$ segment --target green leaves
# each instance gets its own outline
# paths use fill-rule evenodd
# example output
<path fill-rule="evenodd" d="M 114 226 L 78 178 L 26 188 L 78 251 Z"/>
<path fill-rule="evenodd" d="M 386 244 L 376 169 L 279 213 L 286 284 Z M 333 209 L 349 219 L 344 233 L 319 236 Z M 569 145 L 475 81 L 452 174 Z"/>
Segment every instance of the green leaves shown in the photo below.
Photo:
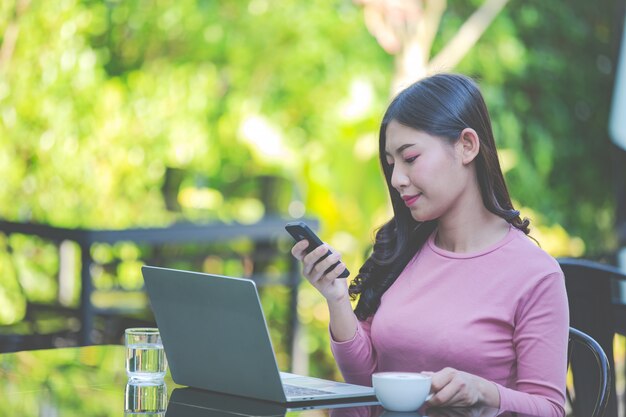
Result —
<path fill-rule="evenodd" d="M 394 58 L 385 53 L 365 28 L 361 10 L 350 1 L 338 0 L 273 2 L 261 0 L 229 2 L 180 0 L 175 2 L 68 0 L 60 2 L 31 2 L 18 17 L 7 1 L 0 6 L 0 35 L 5 43 L 8 25 L 20 26 L 14 50 L 0 76 L 0 218 L 47 223 L 59 226 L 108 228 L 167 224 L 180 219 L 252 222 L 267 214 L 309 215 L 321 218 L 320 236 L 340 251 L 350 270 L 358 270 L 377 227 L 390 217 L 385 185 L 378 166 L 376 133 L 388 99 Z M 532 220 L 553 254 L 601 253 L 612 249 L 613 190 L 611 182 L 609 141 L 606 132 L 611 85 L 613 21 L 610 2 L 590 3 L 580 2 L 548 3 L 510 2 L 455 71 L 476 76 L 487 99 L 511 194 Z M 480 2 L 450 2 L 433 46 L 433 54 L 440 50 Z M 11 269 L 3 260 L 0 264 L 0 320 L 8 320 L 4 305 L 12 304 L 19 317 L 23 302 L 15 294 Z M 123 282 L 134 288 L 138 278 L 133 273 L 138 257 L 122 261 Z M 276 186 L 263 186 L 266 177 L 276 177 Z M 317 346 L 325 346 L 324 336 L 315 336 Z M 104 271 L 100 276 L 103 285 L 111 279 Z M 310 312 L 307 321 L 319 317 Z"/>

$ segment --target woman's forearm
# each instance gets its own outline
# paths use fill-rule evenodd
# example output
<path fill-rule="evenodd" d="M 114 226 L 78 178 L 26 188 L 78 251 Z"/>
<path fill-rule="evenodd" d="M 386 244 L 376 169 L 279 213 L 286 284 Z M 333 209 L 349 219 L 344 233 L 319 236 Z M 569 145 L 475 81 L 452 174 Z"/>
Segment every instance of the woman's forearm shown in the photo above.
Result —
<path fill-rule="evenodd" d="M 332 301 L 328 300 L 328 305 L 330 316 L 330 329 L 333 339 L 338 342 L 343 342 L 353 339 L 357 330 L 357 319 L 352 309 L 347 293 L 346 297 L 342 297 L 340 300 Z"/>

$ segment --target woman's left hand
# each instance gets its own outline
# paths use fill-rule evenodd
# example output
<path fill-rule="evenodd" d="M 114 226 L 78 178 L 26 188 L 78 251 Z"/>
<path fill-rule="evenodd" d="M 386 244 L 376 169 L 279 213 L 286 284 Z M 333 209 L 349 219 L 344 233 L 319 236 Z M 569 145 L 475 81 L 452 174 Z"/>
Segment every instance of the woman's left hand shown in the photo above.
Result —
<path fill-rule="evenodd" d="M 477 404 L 492 407 L 499 408 L 500 404 L 499 393 L 495 384 L 480 377 L 451 368 L 445 368 L 437 373 L 423 372 L 423 373 L 431 376 L 431 390 L 432 396 L 427 402 L 428 406 L 445 407 L 469 407 Z"/>

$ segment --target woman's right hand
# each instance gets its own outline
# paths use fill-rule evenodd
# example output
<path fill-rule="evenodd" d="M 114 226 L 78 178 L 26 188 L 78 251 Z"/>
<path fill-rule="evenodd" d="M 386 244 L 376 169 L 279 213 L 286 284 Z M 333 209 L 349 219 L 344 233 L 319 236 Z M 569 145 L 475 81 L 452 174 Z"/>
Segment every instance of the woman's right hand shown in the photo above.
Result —
<path fill-rule="evenodd" d="M 341 278 L 337 278 L 346 268 L 344 264 L 340 261 L 341 257 L 336 251 L 326 244 L 320 246 L 307 255 L 306 249 L 309 245 L 308 240 L 301 240 L 294 245 L 291 251 L 292 255 L 303 263 L 303 276 L 330 302 L 336 302 L 348 297 L 347 284 L 346 279 Z M 332 250 L 332 254 L 320 261 L 321 258 L 326 254 L 328 250 Z M 325 271 L 339 261 L 338 265 L 327 273 Z"/>

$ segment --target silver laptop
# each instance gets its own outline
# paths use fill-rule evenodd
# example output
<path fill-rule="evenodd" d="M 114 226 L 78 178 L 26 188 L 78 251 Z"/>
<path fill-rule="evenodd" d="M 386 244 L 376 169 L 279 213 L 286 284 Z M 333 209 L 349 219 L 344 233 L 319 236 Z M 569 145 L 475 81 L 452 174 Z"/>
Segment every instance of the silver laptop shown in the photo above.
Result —
<path fill-rule="evenodd" d="M 165 417 L 197 417 L 220 416 L 259 417 L 284 417 L 287 413 L 300 411 L 326 409 L 351 408 L 353 412 L 348 412 L 344 415 L 370 415 L 364 407 L 369 406 L 379 406 L 379 402 L 354 400 L 338 402 L 314 402 L 287 404 L 283 404 L 213 392 L 204 390 L 186 387 L 187 388 L 176 388 L 171 392 Z M 319 417 L 321 413 L 317 412 L 309 415 Z M 301 417 L 310 414 L 300 414 Z"/>
<path fill-rule="evenodd" d="M 371 397 L 375 394 L 372 388 L 279 372 L 267 327 L 255 284 L 252 280 L 154 267 L 144 266 L 142 270 L 146 288 L 162 339 L 172 377 L 177 384 L 224 393 L 282 403 L 362 397 Z"/>

